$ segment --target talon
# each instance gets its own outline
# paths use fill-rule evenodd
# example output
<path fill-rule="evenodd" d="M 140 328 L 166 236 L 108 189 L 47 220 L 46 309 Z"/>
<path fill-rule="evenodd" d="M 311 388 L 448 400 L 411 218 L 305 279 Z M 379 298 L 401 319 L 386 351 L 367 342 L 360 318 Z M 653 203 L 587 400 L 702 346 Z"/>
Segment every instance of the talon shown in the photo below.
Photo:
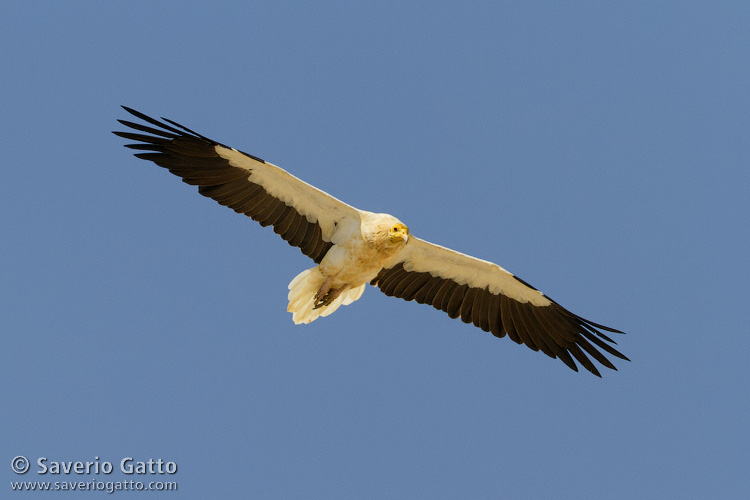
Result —
<path fill-rule="evenodd" d="M 314 296 L 314 304 L 313 309 L 317 309 L 321 307 L 326 306 L 333 302 L 347 286 L 343 286 L 339 288 L 331 288 L 331 278 L 329 277 L 320 289 Z"/>
<path fill-rule="evenodd" d="M 324 300 L 330 289 L 331 285 L 331 277 L 328 277 L 325 281 L 321 287 L 314 296 L 315 309 L 321 306 L 320 301 Z"/>

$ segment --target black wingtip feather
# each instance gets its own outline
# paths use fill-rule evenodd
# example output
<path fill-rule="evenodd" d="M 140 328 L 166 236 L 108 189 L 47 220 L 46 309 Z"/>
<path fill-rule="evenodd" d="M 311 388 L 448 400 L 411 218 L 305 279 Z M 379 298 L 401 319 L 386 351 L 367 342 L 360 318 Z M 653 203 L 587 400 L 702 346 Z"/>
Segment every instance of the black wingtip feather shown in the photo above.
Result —
<path fill-rule="evenodd" d="M 597 346 L 612 355 L 624 360 L 628 360 L 628 358 L 621 353 L 610 345 L 605 343 L 600 339 L 594 335 L 585 330 L 581 330 L 581 334 Z"/>
<path fill-rule="evenodd" d="M 161 128 L 175 133 L 179 135 L 184 135 L 184 132 L 165 123 L 159 121 L 145 114 L 128 107 L 122 106 L 127 112 L 151 124 Z"/>
<path fill-rule="evenodd" d="M 215 142 L 208 138 L 186 127 L 167 118 L 161 117 L 161 119 L 181 129 L 186 132 L 211 143 L 216 144 Z"/>
<path fill-rule="evenodd" d="M 607 331 L 612 333 L 625 334 L 625 332 L 593 322 L 577 315 L 571 313 L 574 317 L 584 324 L 589 325 L 595 328 Z"/>
<path fill-rule="evenodd" d="M 578 368 L 568 352 L 565 350 L 561 350 L 557 353 L 557 357 L 567 366 L 574 371 L 578 373 Z"/>
<path fill-rule="evenodd" d="M 161 129 L 157 129 L 141 124 L 133 122 L 126 120 L 118 119 L 117 121 L 123 125 L 136 130 L 168 139 L 173 139 L 179 136 L 175 134 Z"/>

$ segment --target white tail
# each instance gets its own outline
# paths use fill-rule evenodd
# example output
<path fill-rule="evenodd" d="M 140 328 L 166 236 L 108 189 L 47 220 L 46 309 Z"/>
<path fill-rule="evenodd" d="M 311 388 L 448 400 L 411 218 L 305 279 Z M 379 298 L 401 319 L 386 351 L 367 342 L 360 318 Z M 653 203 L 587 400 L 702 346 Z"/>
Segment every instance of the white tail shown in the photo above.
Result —
<path fill-rule="evenodd" d="M 310 323 L 320 316 L 324 317 L 332 313 L 342 305 L 348 305 L 360 298 L 363 294 L 366 283 L 356 287 L 343 290 L 337 298 L 329 305 L 314 309 L 314 296 L 325 282 L 325 278 L 317 266 L 306 270 L 297 275 L 288 285 L 289 291 L 288 297 L 289 301 L 287 311 L 293 313 L 293 320 L 295 324 Z"/>

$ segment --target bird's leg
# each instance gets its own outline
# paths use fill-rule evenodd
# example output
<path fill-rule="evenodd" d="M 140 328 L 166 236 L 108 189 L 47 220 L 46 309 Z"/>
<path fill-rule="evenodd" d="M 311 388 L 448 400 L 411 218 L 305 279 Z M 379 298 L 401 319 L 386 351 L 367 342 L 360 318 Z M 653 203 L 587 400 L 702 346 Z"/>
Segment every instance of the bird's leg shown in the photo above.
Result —
<path fill-rule="evenodd" d="M 328 305 L 334 301 L 341 293 L 347 286 L 343 286 L 339 288 L 331 288 L 325 296 L 323 305 Z"/>
<path fill-rule="evenodd" d="M 332 277 L 327 277 L 325 281 L 321 287 L 314 296 L 314 302 L 317 308 L 319 302 L 323 299 L 330 289 L 331 287 Z"/>
<path fill-rule="evenodd" d="M 328 277 L 314 297 L 314 305 L 313 309 L 317 309 L 321 307 L 329 305 L 334 300 L 335 300 L 346 287 L 344 286 L 337 288 L 331 288 L 332 277 Z"/>

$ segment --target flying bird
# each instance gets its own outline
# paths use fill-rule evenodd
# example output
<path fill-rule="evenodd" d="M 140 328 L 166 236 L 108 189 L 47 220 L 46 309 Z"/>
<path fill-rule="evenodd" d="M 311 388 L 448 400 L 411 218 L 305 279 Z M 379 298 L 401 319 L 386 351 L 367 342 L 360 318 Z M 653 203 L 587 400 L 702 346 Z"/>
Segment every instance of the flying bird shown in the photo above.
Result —
<path fill-rule="evenodd" d="M 359 299 L 368 283 L 377 287 L 387 295 L 432 306 L 498 337 L 507 336 L 515 342 L 559 359 L 574 371 L 579 371 L 574 359 L 594 375 L 601 376 L 589 356 L 607 368 L 617 370 L 601 351 L 624 360 L 629 360 L 611 345 L 617 343 L 601 331 L 624 333 L 585 319 L 569 311 L 533 287 L 496 264 L 460 253 L 415 237 L 406 225 L 391 215 L 359 210 L 304 182 L 280 168 L 257 157 L 221 144 L 166 118 L 160 121 L 123 105 L 125 110 L 145 123 L 117 120 L 134 131 L 114 131 L 115 135 L 136 142 L 125 146 L 138 151 L 135 156 L 165 168 L 188 184 L 198 186 L 199 193 L 252 218 L 263 226 L 269 226 L 285 240 L 315 262 L 316 266 L 301 272 L 289 283 L 288 308 L 295 324 L 311 322 Z"/>

